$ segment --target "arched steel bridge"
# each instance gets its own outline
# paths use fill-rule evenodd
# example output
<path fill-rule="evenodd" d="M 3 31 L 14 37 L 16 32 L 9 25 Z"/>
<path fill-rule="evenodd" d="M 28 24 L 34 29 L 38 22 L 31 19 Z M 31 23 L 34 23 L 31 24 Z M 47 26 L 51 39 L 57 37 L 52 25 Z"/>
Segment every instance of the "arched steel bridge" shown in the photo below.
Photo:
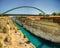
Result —
<path fill-rule="evenodd" d="M 6 14 L 7 16 L 6 12 L 7 13 L 16 9 L 23 8 L 32 8 L 37 10 L 41 12 L 39 13 L 45 14 L 45 12 L 38 8 L 31 6 L 18 6 L 20 7 L 16 7 L 8 10 L 2 13 L 2 15 Z M 10 14 L 9 13 L 9 15 L 10 15 Z M 12 15 L 12 14 L 11 13 L 11 15 Z M 13 15 L 14 15 L 14 14 L 13 13 Z"/>

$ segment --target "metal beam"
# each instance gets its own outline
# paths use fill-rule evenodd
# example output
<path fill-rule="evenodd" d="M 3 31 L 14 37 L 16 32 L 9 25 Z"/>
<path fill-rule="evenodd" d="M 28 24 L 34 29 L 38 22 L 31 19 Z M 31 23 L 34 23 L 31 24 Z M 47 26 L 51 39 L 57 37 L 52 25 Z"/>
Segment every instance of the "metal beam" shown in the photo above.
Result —
<path fill-rule="evenodd" d="M 0 14 L 0 16 L 41 16 L 41 15 L 29 14 Z"/>
<path fill-rule="evenodd" d="M 5 14 L 16 9 L 23 8 L 32 8 L 37 10 L 44 14 L 45 14 L 45 12 L 38 8 L 31 6 L 18 6 L 20 7 L 16 7 L 8 10 L 2 13 L 3 14 Z"/>

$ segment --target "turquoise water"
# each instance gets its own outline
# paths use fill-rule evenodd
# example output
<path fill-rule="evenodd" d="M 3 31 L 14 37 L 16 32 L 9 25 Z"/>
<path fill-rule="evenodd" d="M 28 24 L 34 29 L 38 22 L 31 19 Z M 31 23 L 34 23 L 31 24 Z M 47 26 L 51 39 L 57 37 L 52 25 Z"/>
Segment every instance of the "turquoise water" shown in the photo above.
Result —
<path fill-rule="evenodd" d="M 53 43 L 45 40 L 34 35 L 25 29 L 20 25 L 16 23 L 17 27 L 21 30 L 23 34 L 25 34 L 28 39 L 33 43 L 31 44 L 34 44 L 36 48 L 60 48 L 60 44 Z"/>

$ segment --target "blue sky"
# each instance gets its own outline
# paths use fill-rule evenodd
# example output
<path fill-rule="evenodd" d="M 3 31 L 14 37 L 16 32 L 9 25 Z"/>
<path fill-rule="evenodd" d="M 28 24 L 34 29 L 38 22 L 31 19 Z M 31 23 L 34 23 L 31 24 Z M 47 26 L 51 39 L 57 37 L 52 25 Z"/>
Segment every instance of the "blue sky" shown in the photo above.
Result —
<path fill-rule="evenodd" d="M 47 14 L 49 14 L 53 12 L 60 12 L 60 0 L 0 0 L 0 13 L 2 13 L 10 9 L 20 6 L 31 6 L 36 7 L 42 10 Z M 37 10 L 32 8 L 22 8 L 14 10 L 10 12 L 7 13 L 12 13 L 17 14 L 15 13 L 24 14 L 36 14 L 41 13 Z"/>

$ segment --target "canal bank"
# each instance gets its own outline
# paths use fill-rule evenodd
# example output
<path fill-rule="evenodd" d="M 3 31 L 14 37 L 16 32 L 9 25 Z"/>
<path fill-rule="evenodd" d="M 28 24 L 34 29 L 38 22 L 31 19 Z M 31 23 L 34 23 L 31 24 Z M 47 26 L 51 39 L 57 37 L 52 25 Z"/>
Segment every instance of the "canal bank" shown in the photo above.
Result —
<path fill-rule="evenodd" d="M 26 38 L 28 37 L 25 37 L 21 30 L 18 29 L 17 26 L 16 27 L 10 17 L 6 16 L 1 16 L 0 19 L 0 48 L 35 48 L 35 46 Z"/>
<path fill-rule="evenodd" d="M 60 48 L 60 44 L 53 43 L 43 39 L 36 36 L 31 33 L 24 28 L 22 26 L 15 22 L 17 27 L 22 31 L 22 33 L 26 35 L 26 36 L 32 43 L 33 44 L 37 47 L 35 48 Z"/>
<path fill-rule="evenodd" d="M 35 23 L 31 22 L 29 24 L 27 20 L 27 24 L 24 22 L 17 20 L 15 21 L 20 25 L 22 25 L 25 29 L 29 31 L 33 34 L 37 36 L 46 40 L 47 40 L 51 41 L 49 42 L 60 43 L 60 33 L 59 35 L 60 31 L 58 27 L 55 27 L 56 25 L 53 25 L 54 27 L 52 27 L 50 22 L 50 25 L 45 24 L 47 25 L 39 24 L 37 24 L 34 22 Z"/>

